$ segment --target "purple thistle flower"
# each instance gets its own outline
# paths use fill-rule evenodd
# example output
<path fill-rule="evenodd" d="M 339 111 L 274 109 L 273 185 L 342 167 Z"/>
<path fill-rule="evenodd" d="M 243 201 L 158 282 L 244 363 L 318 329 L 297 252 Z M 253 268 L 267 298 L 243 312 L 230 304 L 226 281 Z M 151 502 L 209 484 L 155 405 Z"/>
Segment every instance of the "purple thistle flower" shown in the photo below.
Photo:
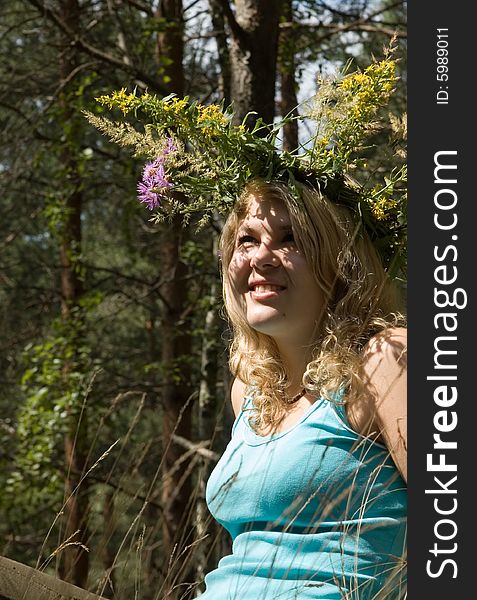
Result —
<path fill-rule="evenodd" d="M 157 157 L 155 160 L 146 164 L 143 169 L 143 181 L 156 179 L 157 177 L 162 178 L 164 177 L 164 169 L 163 162 Z"/>
<path fill-rule="evenodd" d="M 138 195 L 138 200 L 142 203 L 146 204 L 150 211 L 156 208 L 160 205 L 160 200 L 161 196 L 159 193 L 151 191 L 154 187 L 143 182 L 139 182 L 137 187 Z"/>
<path fill-rule="evenodd" d="M 176 149 L 171 137 L 167 139 L 167 144 L 162 155 L 158 156 L 155 160 L 146 164 L 143 170 L 142 180 L 138 184 L 138 198 L 140 202 L 146 204 L 151 211 L 158 207 L 161 199 L 165 197 L 162 191 L 172 187 L 174 185 L 166 179 L 164 165 L 165 156 Z"/>
<path fill-rule="evenodd" d="M 167 144 L 163 154 L 165 156 L 170 153 L 177 150 L 177 148 L 173 141 L 171 137 L 168 137 L 167 140 Z"/>

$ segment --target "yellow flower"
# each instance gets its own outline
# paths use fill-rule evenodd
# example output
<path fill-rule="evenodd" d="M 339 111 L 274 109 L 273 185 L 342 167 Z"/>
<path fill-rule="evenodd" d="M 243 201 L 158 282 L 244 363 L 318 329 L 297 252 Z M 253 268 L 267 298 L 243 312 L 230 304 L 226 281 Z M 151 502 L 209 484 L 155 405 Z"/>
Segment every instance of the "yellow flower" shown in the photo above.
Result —
<path fill-rule="evenodd" d="M 385 220 L 389 215 L 389 211 L 390 211 L 397 206 L 398 202 L 390 198 L 383 197 L 372 203 L 371 211 L 374 217 L 378 220 Z"/>
<path fill-rule="evenodd" d="M 358 72 L 345 77 L 339 84 L 340 89 L 348 95 L 353 104 L 351 111 L 352 116 L 358 119 L 364 119 L 373 113 L 380 104 L 384 103 L 393 90 L 394 84 L 396 80 L 395 69 L 395 61 L 385 60 L 378 63 L 373 64 L 366 68 L 364 73 Z"/>
<path fill-rule="evenodd" d="M 206 106 L 199 105 L 198 108 L 199 114 L 197 120 L 199 124 L 205 121 L 212 121 L 219 126 L 227 124 L 227 119 L 221 110 L 219 106 L 215 104 L 210 105 Z"/>
<path fill-rule="evenodd" d="M 188 102 L 184 99 L 180 99 L 175 96 L 162 104 L 163 111 L 166 113 L 170 113 L 176 115 L 180 115 L 181 112 L 188 106 Z"/>
<path fill-rule="evenodd" d="M 129 94 L 126 92 L 126 88 L 122 88 L 122 89 L 118 91 L 114 91 L 111 95 L 107 95 L 96 98 L 97 101 L 111 109 L 115 106 L 119 108 L 123 113 L 125 115 L 133 109 L 137 104 L 138 98 L 133 94 Z"/>

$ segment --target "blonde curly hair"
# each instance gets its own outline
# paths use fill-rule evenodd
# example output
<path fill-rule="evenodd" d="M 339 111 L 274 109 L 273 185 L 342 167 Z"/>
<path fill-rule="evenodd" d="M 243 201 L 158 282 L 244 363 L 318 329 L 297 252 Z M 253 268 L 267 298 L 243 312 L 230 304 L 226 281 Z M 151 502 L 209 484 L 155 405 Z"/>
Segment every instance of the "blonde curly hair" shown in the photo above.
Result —
<path fill-rule="evenodd" d="M 253 180 L 247 184 L 225 224 L 220 241 L 224 301 L 233 332 L 229 362 L 231 372 L 249 387 L 254 389 L 254 406 L 250 422 L 255 431 L 276 427 L 284 415 L 289 381 L 275 342 L 272 338 L 253 329 L 247 322 L 245 305 L 242 298 L 237 297 L 229 277 L 229 266 L 236 248 L 237 230 L 247 214 L 252 199 L 282 201 L 288 210 L 297 247 L 304 255 L 326 299 L 320 324 L 310 355 L 311 359 L 303 376 L 303 386 L 307 391 L 331 400 L 340 388 L 353 389 L 353 396 L 360 384 L 359 371 L 361 350 L 368 340 L 378 332 L 392 326 L 405 325 L 399 293 L 385 271 L 374 247 L 366 233 L 353 220 L 348 209 L 331 202 L 319 191 L 306 184 L 296 183 L 299 199 L 281 182 L 266 183 L 260 180 Z"/>

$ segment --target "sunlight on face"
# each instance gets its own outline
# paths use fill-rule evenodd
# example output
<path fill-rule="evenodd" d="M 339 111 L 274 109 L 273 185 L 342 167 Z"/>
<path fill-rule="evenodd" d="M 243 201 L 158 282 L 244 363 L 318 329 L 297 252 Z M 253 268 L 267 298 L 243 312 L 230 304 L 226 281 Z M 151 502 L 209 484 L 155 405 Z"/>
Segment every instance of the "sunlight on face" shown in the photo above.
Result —
<path fill-rule="evenodd" d="M 303 254 L 297 247 L 291 221 L 285 205 L 279 200 L 262 199 L 253 197 L 251 200 L 247 214 L 238 227 L 235 244 L 235 249 L 228 271 L 232 288 L 239 304 L 245 308 L 246 318 L 251 327 L 278 340 L 291 341 L 306 344 L 310 342 L 324 309 L 324 294 Z"/>

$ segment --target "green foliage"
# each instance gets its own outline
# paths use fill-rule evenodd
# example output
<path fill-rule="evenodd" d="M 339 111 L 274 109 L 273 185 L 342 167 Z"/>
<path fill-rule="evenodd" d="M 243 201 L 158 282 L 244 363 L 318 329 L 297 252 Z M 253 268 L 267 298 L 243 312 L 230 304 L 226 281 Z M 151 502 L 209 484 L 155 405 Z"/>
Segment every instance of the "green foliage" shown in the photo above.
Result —
<path fill-rule="evenodd" d="M 57 320 L 53 325 L 53 333 L 42 343 L 28 345 L 25 349 L 23 360 L 26 367 L 20 384 L 24 399 L 17 413 L 15 464 L 7 479 L 4 499 L 9 505 L 9 498 L 17 498 L 17 509 L 19 502 L 29 512 L 61 500 L 65 467 L 62 460 L 64 435 L 77 427 L 87 389 L 88 375 L 91 371 L 90 349 L 83 343 L 82 318 L 78 307 L 74 318 L 67 321 Z M 92 298 L 88 303 L 95 303 Z"/>

